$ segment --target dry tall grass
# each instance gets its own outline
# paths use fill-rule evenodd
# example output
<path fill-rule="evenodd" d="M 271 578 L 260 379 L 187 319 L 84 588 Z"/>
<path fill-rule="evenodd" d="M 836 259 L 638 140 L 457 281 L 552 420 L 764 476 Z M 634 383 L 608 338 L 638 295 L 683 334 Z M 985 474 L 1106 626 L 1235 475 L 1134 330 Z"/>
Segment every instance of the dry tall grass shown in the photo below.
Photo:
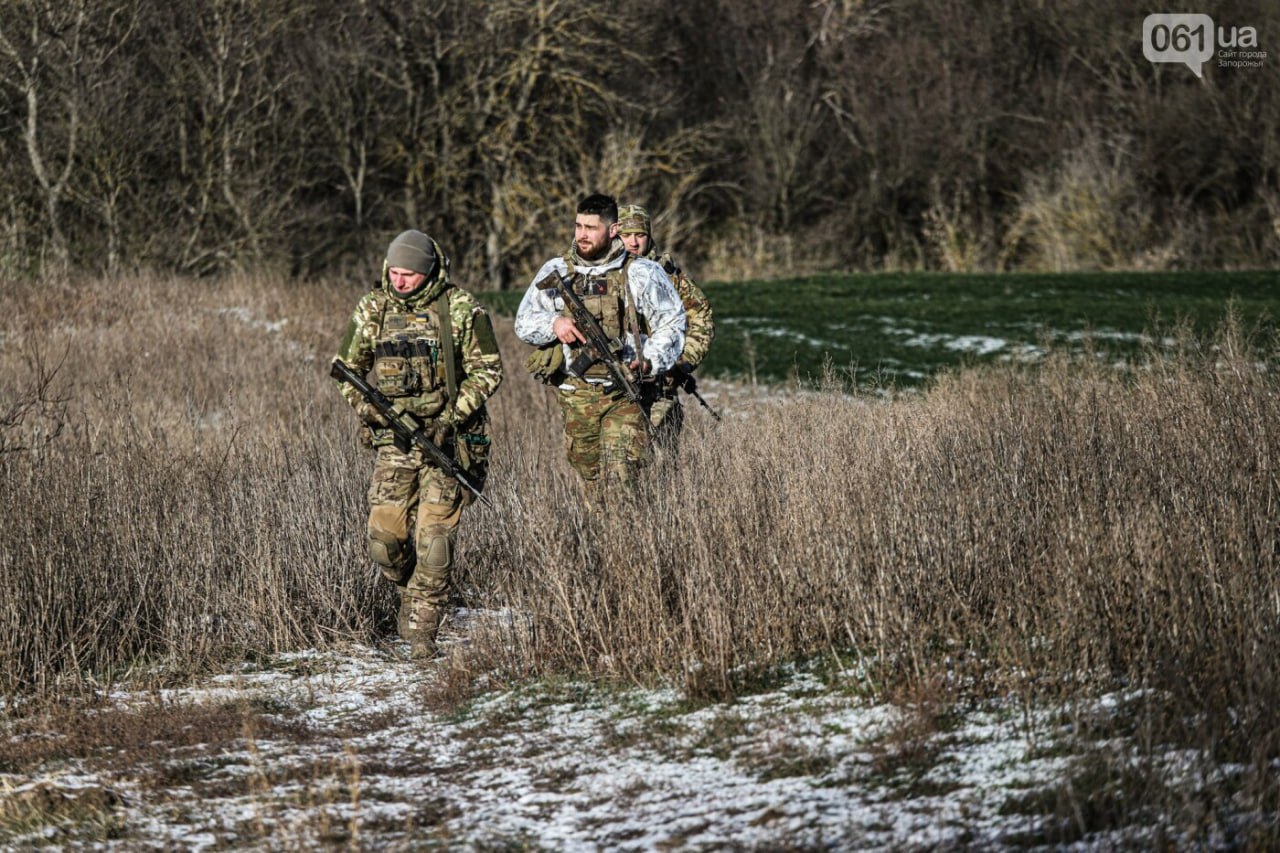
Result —
<path fill-rule="evenodd" d="M 460 592 L 473 605 L 508 606 L 529 616 L 535 629 L 516 651 L 479 645 L 465 666 L 495 674 L 570 672 L 646 682 L 676 680 L 697 697 L 729 697 L 777 662 L 825 652 L 862 665 L 874 690 L 943 683 L 958 689 L 1064 699 L 1125 685 L 1147 691 L 1151 744 L 1175 742 L 1254 767 L 1251 802 L 1277 806 L 1266 772 L 1280 744 L 1280 377 L 1259 365 L 1277 355 L 1273 342 L 1250 340 L 1228 319 L 1213 347 L 1186 339 L 1179 353 L 1122 377 L 1095 361 L 1055 361 L 1034 372 L 995 370 L 950 375 L 920 398 L 877 403 L 822 390 L 760 399 L 727 388 L 716 401 L 728 416 L 718 425 L 692 408 L 679 466 L 667 465 L 605 515 L 586 511 L 562 456 L 557 411 L 549 392 L 521 373 L 522 353 L 501 321 L 508 379 L 494 400 L 495 451 L 489 494 L 496 506 L 469 509 L 460 540 Z M 370 460 L 325 369 L 359 291 L 352 285 L 241 278 L 217 283 L 137 277 L 112 281 L 7 285 L 0 341 L 0 411 L 35 397 L 67 404 L 25 407 L 2 426 L 0 676 L 6 694 L 64 694 L 160 663 L 165 677 L 286 648 L 388 635 L 394 600 L 363 554 L 364 495 Z"/>

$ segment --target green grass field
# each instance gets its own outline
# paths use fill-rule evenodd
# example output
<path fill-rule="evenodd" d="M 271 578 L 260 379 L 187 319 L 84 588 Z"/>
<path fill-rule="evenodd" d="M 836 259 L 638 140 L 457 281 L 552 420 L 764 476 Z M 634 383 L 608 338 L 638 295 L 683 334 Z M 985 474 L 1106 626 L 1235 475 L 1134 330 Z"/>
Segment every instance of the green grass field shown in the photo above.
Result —
<path fill-rule="evenodd" d="M 737 283 L 709 282 L 703 285 L 716 313 L 717 339 L 701 371 L 704 375 L 754 379 L 764 382 L 818 379 L 827 360 L 846 376 L 855 375 L 859 386 L 882 384 L 906 388 L 918 385 L 943 368 L 988 361 L 1037 359 L 1048 347 L 1092 347 L 1120 361 L 1150 342 L 1158 344 L 1181 321 L 1202 332 L 1219 325 L 1232 303 L 1246 323 L 1260 322 L 1272 328 L 1280 317 L 1280 272 L 1263 271 L 1230 273 L 958 274 L 887 274 L 825 275 L 802 279 Z M 522 292 L 484 293 L 481 297 L 498 313 L 513 317 Z"/>

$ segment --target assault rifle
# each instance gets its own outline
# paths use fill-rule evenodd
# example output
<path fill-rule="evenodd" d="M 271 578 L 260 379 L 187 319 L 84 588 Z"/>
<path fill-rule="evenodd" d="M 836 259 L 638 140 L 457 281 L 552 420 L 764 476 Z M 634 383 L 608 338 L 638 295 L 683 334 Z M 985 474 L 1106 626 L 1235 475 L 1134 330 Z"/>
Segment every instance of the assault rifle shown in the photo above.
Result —
<path fill-rule="evenodd" d="M 411 446 L 419 448 L 430 461 L 451 476 L 483 502 L 491 506 L 491 502 L 481 493 L 480 488 L 465 470 L 448 454 L 435 444 L 421 423 L 412 414 L 396 408 L 390 399 L 368 383 L 366 379 L 354 371 L 339 358 L 332 361 L 330 374 L 333 378 L 350 384 L 387 422 L 395 437 L 397 446 L 407 453 Z"/>
<path fill-rule="evenodd" d="M 697 391 L 697 383 L 691 368 L 682 362 L 678 362 L 667 372 L 673 381 L 674 387 L 679 388 L 695 398 L 712 416 L 716 421 L 720 421 L 721 417 L 705 400 Z"/>
<path fill-rule="evenodd" d="M 580 297 L 574 290 L 572 279 L 554 266 L 551 273 L 558 277 L 559 283 L 558 291 L 568 307 L 575 325 L 586 339 L 587 351 L 581 353 L 567 366 L 571 372 L 581 377 L 595 362 L 602 362 L 608 370 L 611 378 L 622 390 L 627 398 L 638 405 L 642 405 L 640 392 L 628 367 L 615 355 L 609 339 L 594 316 L 587 310 Z M 536 285 L 543 290 L 550 286 L 549 275 Z"/>

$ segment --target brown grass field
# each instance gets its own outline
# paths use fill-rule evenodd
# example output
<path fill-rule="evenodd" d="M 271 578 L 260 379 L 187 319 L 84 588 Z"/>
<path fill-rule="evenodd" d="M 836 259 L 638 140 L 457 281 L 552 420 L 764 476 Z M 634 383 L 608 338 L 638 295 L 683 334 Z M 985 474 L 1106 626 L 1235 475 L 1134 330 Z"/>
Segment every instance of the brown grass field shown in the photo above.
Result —
<path fill-rule="evenodd" d="M 867 694 L 952 703 L 996 695 L 1062 706 L 1120 688 L 1140 697 L 1132 726 L 1148 749 L 1183 748 L 1240 773 L 1155 805 L 1195 823 L 1223 808 L 1274 814 L 1280 807 L 1280 571 L 1280 381 L 1275 343 L 1226 320 L 1212 342 L 1185 338 L 1179 351 L 1121 376 L 1094 360 L 1053 358 L 1036 369 L 1005 367 L 942 376 L 922 394 L 874 400 L 826 390 L 710 385 L 721 424 L 691 405 L 679 458 L 658 466 L 638 494 L 621 497 L 606 515 L 585 511 L 562 453 L 558 412 L 548 392 L 522 372 L 523 349 L 499 317 L 507 378 L 493 401 L 494 453 L 486 506 L 468 509 L 459 540 L 458 600 L 475 607 L 509 607 L 528 616 L 533 631 L 475 647 L 447 666 L 441 689 L 456 695 L 543 676 L 570 675 L 634 684 L 677 684 L 695 701 L 728 701 L 787 661 L 820 657 L 865 670 Z M 363 553 L 364 495 L 372 456 L 356 442 L 356 422 L 326 370 L 359 291 L 357 285 L 243 277 L 209 282 L 140 276 L 107 281 L 5 283 L 0 333 L 0 673 L 7 715 L 44 703 L 89 699 L 110 683 L 160 684 L 284 650 L 391 638 L 395 600 Z"/>

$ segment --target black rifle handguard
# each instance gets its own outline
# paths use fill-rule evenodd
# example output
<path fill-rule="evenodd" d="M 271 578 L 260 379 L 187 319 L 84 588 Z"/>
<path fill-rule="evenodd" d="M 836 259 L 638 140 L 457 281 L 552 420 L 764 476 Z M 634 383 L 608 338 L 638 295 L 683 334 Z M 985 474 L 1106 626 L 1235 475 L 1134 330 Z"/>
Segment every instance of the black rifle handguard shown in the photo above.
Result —
<path fill-rule="evenodd" d="M 397 446 L 405 452 L 411 447 L 417 447 L 435 465 L 451 476 L 486 505 L 493 505 L 481 492 L 481 488 L 459 464 L 456 460 L 435 444 L 421 423 L 410 413 L 397 409 L 389 398 L 368 383 L 366 379 L 340 359 L 335 358 L 332 363 L 330 373 L 333 378 L 352 385 L 365 401 L 372 405 L 388 423 L 388 427 L 394 434 Z"/>

